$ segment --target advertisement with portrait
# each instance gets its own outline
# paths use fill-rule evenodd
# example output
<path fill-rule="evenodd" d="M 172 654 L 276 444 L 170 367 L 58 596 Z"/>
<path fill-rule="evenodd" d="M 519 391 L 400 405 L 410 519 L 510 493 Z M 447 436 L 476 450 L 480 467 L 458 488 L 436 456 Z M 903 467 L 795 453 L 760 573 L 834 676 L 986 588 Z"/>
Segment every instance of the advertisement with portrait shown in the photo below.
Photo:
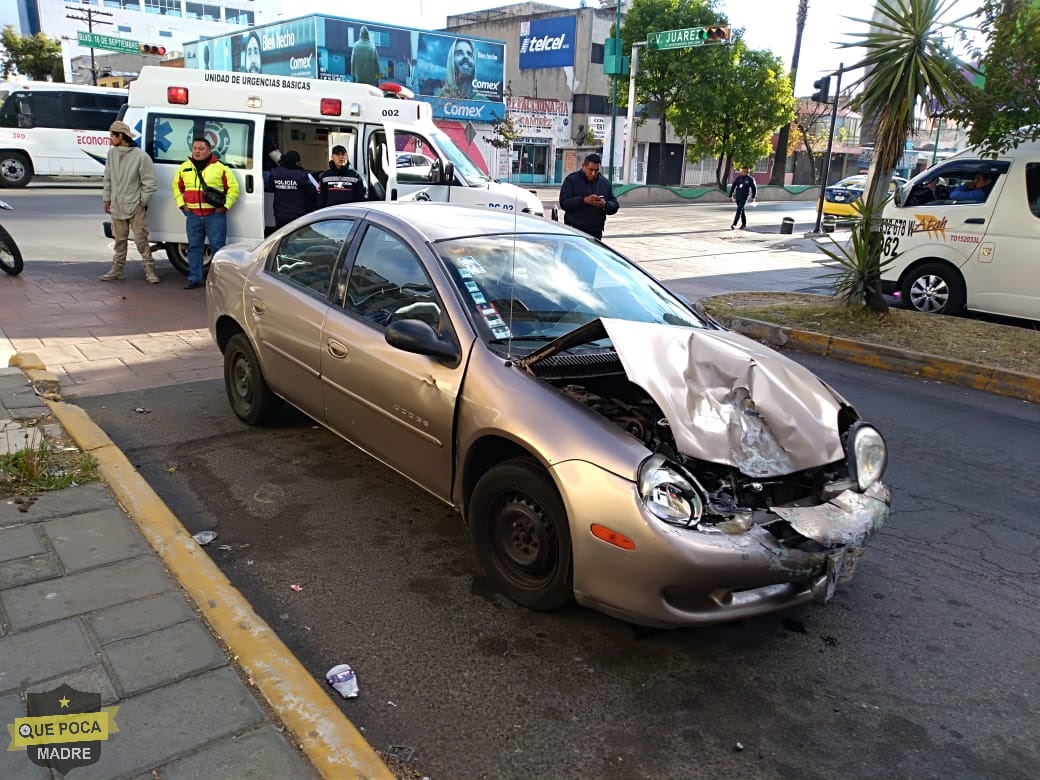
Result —
<path fill-rule="evenodd" d="M 317 78 L 317 65 L 315 55 L 315 17 L 301 19 L 253 28 L 243 33 L 202 42 L 203 47 L 209 44 L 214 45 L 213 56 L 222 58 L 226 55 L 230 60 L 231 68 L 216 66 L 205 68 L 205 47 L 202 54 L 204 69 Z M 229 39 L 230 47 L 226 54 L 215 46 Z"/>
<path fill-rule="evenodd" d="M 486 124 L 505 116 L 504 96 L 505 46 L 504 42 L 443 34 L 348 19 L 316 15 L 254 28 L 241 33 L 201 40 L 185 45 L 186 66 L 198 69 L 285 75 L 381 85 L 386 82 L 398 83 L 433 105 L 434 118 Z"/>
<path fill-rule="evenodd" d="M 416 55 L 416 69 L 412 88 L 417 94 L 457 100 L 503 102 L 505 47 L 503 43 L 431 33 L 419 32 L 417 36 Z"/>

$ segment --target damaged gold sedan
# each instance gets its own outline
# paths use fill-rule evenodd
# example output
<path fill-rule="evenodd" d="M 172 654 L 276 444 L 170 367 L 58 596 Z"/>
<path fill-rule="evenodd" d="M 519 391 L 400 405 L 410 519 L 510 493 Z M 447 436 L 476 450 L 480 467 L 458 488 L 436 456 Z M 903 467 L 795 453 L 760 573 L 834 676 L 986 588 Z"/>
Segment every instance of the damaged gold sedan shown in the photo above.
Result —
<path fill-rule="evenodd" d="M 658 627 L 695 626 L 754 616 L 814 600 L 827 601 L 852 575 L 867 543 L 889 515 L 890 495 L 881 480 L 888 459 L 884 439 L 841 396 L 796 362 L 705 319 L 636 266 L 597 241 L 545 220 L 439 203 L 357 204 L 323 210 L 287 226 L 254 249 L 233 245 L 216 254 L 208 282 L 211 332 L 224 354 L 227 392 L 233 411 L 246 423 L 261 424 L 286 400 L 461 512 L 481 564 L 500 589 L 518 603 L 540 610 L 557 610 L 575 601 L 631 622 Z"/>

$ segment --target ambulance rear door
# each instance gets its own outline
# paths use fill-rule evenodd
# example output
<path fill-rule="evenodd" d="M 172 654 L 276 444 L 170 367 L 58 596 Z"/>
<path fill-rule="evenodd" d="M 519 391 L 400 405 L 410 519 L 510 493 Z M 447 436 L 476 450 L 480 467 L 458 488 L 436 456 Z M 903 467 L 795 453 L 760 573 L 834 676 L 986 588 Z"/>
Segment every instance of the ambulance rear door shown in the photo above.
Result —
<path fill-rule="evenodd" d="M 164 205 L 157 209 L 149 208 L 149 225 L 153 240 L 169 242 L 185 241 L 185 222 L 174 203 L 172 187 L 179 168 L 190 156 L 193 139 L 200 136 L 209 140 L 217 159 L 226 166 L 235 177 L 239 186 L 239 198 L 228 213 L 227 244 L 238 242 L 257 243 L 264 238 L 264 185 L 262 175 L 262 143 L 265 121 L 264 115 L 205 110 L 205 116 L 197 109 L 164 106 L 146 108 L 138 129 L 143 135 L 143 146 L 154 161 L 159 184 L 156 200 Z"/>

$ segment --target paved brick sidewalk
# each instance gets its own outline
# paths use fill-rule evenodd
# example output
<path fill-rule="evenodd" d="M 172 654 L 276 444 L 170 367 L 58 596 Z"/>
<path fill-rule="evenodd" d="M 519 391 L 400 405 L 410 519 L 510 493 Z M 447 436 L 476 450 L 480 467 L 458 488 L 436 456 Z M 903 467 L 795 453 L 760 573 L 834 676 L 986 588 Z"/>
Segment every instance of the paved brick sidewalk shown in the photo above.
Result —
<path fill-rule="evenodd" d="M 34 353 L 59 378 L 64 394 L 69 397 L 100 395 L 221 377 L 222 359 L 207 330 L 205 290 L 183 291 L 184 278 L 166 262 L 156 264 L 163 282 L 157 285 L 145 284 L 140 262 L 129 262 L 125 281 L 104 283 L 97 279 L 110 265 L 106 263 L 37 261 L 18 276 L 0 278 L 0 327 L 16 351 Z"/>
<path fill-rule="evenodd" d="M 25 694 L 51 691 L 63 682 L 79 691 L 100 693 L 102 706 L 118 705 L 117 732 L 102 744 L 100 762 L 74 770 L 76 779 L 128 777 L 190 778 L 213 777 L 317 778 L 315 770 L 288 741 L 260 704 L 204 623 L 103 484 L 90 484 L 43 494 L 30 504 L 0 498 L 0 727 L 26 715 Z M 59 423 L 46 424 L 49 409 L 40 403 L 20 368 L 0 369 L 0 453 L 23 448 L 27 438 L 22 423 L 43 418 L 45 436 L 61 435 Z M 52 777 L 51 773 L 31 763 L 24 751 L 0 751 L 0 779 Z"/>

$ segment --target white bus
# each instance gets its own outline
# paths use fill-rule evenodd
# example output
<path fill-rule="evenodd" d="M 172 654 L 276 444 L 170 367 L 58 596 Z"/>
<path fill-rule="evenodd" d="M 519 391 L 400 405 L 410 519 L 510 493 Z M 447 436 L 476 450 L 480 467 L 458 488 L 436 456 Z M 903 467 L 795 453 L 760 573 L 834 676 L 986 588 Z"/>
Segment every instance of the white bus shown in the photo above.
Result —
<path fill-rule="evenodd" d="M 193 137 L 208 137 L 218 158 L 237 176 L 241 199 L 229 212 L 227 241 L 261 242 L 274 223 L 271 206 L 272 194 L 264 191 L 263 169 L 270 149 L 299 152 L 304 169 L 315 173 L 328 168 L 332 145 L 346 146 L 351 166 L 362 175 L 371 200 L 416 199 L 453 202 L 543 215 L 543 205 L 535 193 L 489 179 L 433 122 L 431 105 L 418 100 L 387 97 L 376 87 L 362 84 L 258 74 L 144 67 L 138 79 L 130 84 L 128 104 L 122 119 L 141 136 L 137 142 L 154 159 L 160 190 L 147 212 L 151 241 L 164 244 L 169 260 L 185 274 L 187 270 L 184 217 L 176 208 L 172 195 L 172 183 L 180 164 L 189 157 Z M 421 155 L 429 164 L 404 166 L 401 155 Z"/>
<path fill-rule="evenodd" d="M 101 177 L 110 143 L 108 129 L 128 97 L 125 90 L 49 82 L 16 81 L 0 83 L 0 186 L 11 188 L 25 187 L 34 176 L 78 176 Z"/>

